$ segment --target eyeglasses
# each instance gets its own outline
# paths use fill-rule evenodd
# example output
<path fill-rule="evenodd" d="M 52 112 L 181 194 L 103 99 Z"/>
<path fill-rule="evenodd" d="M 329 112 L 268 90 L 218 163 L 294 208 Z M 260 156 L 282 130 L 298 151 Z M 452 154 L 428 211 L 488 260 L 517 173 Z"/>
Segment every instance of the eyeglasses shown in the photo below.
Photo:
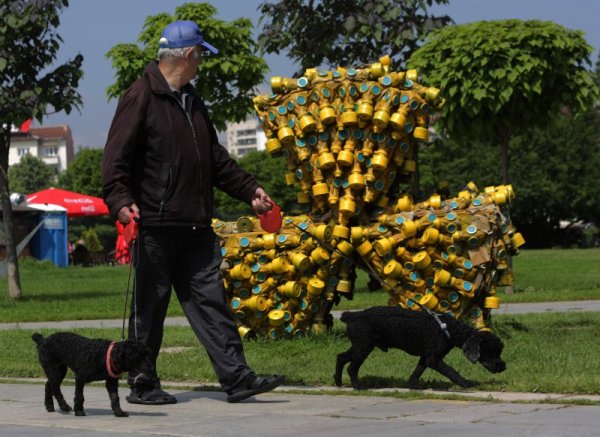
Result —
<path fill-rule="evenodd" d="M 192 59 L 198 60 L 202 58 L 206 58 L 211 56 L 213 54 L 208 50 L 199 50 L 194 48 L 192 52 Z"/>

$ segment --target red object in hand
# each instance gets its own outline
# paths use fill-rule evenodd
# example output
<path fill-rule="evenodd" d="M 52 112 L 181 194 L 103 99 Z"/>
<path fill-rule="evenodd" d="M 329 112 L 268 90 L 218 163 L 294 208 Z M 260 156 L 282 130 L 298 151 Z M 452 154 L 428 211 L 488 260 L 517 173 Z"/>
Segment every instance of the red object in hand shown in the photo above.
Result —
<path fill-rule="evenodd" d="M 263 214 L 257 214 L 258 219 L 259 218 L 262 229 L 268 232 L 272 233 L 276 232 L 281 228 L 282 224 L 282 219 L 280 209 L 280 207 L 271 201 L 272 207 L 271 209 Z"/>
<path fill-rule="evenodd" d="M 126 225 L 124 227 L 123 237 L 127 246 L 130 246 L 133 241 L 137 240 L 138 236 L 138 215 L 133 211 L 131 211 L 131 218 L 130 222 Z"/>

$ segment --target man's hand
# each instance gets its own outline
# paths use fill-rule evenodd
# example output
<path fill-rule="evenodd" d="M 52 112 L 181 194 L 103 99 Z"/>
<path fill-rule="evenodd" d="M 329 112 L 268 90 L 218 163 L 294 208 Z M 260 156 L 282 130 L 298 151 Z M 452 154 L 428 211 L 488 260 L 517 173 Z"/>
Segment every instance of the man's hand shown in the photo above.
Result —
<path fill-rule="evenodd" d="M 139 217 L 139 209 L 135 203 L 131 204 L 131 205 L 123 207 L 119 212 L 117 217 L 120 223 L 124 225 L 128 224 L 132 219 L 132 217 L 135 213 L 135 216 Z"/>
<path fill-rule="evenodd" d="M 274 202 L 271 199 L 261 187 L 256 189 L 256 190 L 254 195 L 252 199 L 252 207 L 256 215 L 257 214 L 263 214 L 271 209 Z"/>

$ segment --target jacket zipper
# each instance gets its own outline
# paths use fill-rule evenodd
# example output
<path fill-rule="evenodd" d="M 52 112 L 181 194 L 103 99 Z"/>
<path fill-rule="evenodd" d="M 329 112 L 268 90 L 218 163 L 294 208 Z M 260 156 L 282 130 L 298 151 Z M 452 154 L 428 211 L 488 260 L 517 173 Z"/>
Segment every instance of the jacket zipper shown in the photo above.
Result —
<path fill-rule="evenodd" d="M 203 179 L 202 164 L 196 132 L 191 118 L 183 103 L 180 101 L 178 101 L 179 106 L 181 107 L 187 119 L 189 125 L 191 129 L 194 141 L 195 149 L 199 161 L 200 175 L 201 182 Z M 200 202 L 201 216 L 206 218 L 205 212 L 203 208 L 203 202 Z M 189 105 L 190 109 L 193 105 L 193 101 L 194 97 L 191 93 L 189 95 L 190 102 Z M 204 196 L 204 191 L 202 183 L 201 186 L 201 195 Z"/>

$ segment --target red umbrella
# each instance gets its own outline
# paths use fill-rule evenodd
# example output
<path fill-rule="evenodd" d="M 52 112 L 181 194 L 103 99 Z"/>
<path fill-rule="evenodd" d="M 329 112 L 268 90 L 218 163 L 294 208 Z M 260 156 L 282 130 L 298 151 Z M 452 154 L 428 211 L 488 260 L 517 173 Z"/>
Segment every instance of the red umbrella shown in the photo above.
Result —
<path fill-rule="evenodd" d="M 52 204 L 61 206 L 67 209 L 67 217 L 108 215 L 109 211 L 103 199 L 53 187 L 48 189 L 33 193 L 26 196 L 28 203 L 36 204 Z"/>

